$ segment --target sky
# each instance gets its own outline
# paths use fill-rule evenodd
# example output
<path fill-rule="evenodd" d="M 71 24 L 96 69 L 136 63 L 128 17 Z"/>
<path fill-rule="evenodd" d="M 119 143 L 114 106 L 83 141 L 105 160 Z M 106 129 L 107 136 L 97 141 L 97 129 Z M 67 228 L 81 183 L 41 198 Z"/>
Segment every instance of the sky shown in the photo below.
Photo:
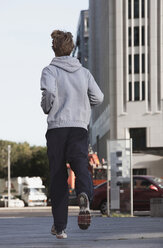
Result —
<path fill-rule="evenodd" d="M 89 0 L 4 0 L 0 0 L 0 139 L 17 142 L 27 142 L 31 145 L 42 146 L 46 145 L 45 135 L 47 128 L 46 116 L 43 112 L 40 106 L 41 93 L 40 88 L 40 82 L 41 72 L 44 67 L 48 65 L 54 56 L 51 46 L 52 41 L 50 35 L 54 29 L 59 29 L 72 32 L 75 40 L 80 11 L 88 8 L 89 4 Z"/>

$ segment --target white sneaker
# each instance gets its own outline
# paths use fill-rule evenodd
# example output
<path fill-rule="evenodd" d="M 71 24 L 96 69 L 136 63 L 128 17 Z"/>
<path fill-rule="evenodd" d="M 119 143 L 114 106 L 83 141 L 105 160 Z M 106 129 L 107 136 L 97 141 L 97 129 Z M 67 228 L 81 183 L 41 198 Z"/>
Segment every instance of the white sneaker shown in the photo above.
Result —
<path fill-rule="evenodd" d="M 67 234 L 66 234 L 65 230 L 62 231 L 58 233 L 57 232 L 54 226 L 55 225 L 52 225 L 51 232 L 52 235 L 57 235 L 55 236 L 59 239 L 66 239 L 67 238 Z"/>
<path fill-rule="evenodd" d="M 66 234 L 65 230 L 60 231 L 62 232 L 56 233 L 56 237 L 59 239 L 66 239 L 67 238 L 67 234 Z"/>

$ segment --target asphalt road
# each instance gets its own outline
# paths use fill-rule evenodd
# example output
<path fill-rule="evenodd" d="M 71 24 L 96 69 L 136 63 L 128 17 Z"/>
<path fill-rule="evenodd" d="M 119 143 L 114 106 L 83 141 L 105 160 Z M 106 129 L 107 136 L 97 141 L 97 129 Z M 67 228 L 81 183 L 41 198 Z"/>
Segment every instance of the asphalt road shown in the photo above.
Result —
<path fill-rule="evenodd" d="M 68 239 L 64 240 L 59 240 L 54 236 L 50 234 L 51 224 L 52 226 L 52 220 L 51 216 L 45 216 L 43 212 L 41 217 L 10 217 L 12 216 L 4 217 L 0 216 L 0 248 L 32 248 L 48 248 L 82 248 L 120 248 L 163 248 L 163 218 L 139 217 L 127 217 L 123 218 L 115 217 L 110 218 L 94 215 L 90 228 L 86 231 L 81 230 L 78 228 L 76 216 L 69 216 L 69 220 L 67 229 Z"/>

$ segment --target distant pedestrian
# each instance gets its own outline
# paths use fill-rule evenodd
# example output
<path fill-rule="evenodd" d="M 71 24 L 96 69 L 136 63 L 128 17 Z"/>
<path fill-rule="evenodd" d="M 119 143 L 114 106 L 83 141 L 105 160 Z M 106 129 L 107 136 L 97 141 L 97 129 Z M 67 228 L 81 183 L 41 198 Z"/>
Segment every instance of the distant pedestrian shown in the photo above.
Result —
<path fill-rule="evenodd" d="M 55 56 L 49 66 L 45 67 L 42 72 L 41 82 L 42 98 L 41 105 L 44 112 L 47 116 L 48 129 L 46 134 L 47 144 L 47 149 L 50 168 L 50 191 L 54 223 L 50 232 L 58 238 L 67 238 L 67 235 L 65 231 L 67 225 L 68 209 L 68 198 L 69 194 L 67 181 L 68 177 L 66 163 L 69 163 L 76 176 L 75 187 L 80 209 L 78 220 L 78 224 L 81 229 L 86 229 L 90 226 L 91 219 L 89 207 L 89 203 L 93 195 L 93 185 L 91 176 L 88 170 L 88 132 L 87 130 L 91 114 L 91 107 L 98 105 L 103 102 L 103 94 L 99 88 L 90 72 L 79 63 L 78 59 L 69 56 L 74 48 L 73 37 L 70 32 L 65 32 L 58 30 L 54 30 L 51 35 L 52 39 L 52 48 L 55 54 Z"/>

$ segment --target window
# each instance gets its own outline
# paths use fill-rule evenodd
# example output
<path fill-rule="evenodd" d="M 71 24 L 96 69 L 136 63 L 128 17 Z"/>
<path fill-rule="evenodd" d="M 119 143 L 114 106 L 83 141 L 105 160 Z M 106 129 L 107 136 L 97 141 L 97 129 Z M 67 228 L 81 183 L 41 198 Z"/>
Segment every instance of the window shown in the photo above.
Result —
<path fill-rule="evenodd" d="M 87 27 L 89 30 L 89 18 L 87 16 Z"/>
<path fill-rule="evenodd" d="M 138 169 L 133 169 L 133 175 L 147 175 L 147 169 L 145 168 L 142 168 Z"/>
<path fill-rule="evenodd" d="M 139 18 L 139 0 L 134 0 L 134 18 Z"/>
<path fill-rule="evenodd" d="M 23 191 L 24 195 L 25 194 L 29 193 L 30 190 L 28 188 L 24 188 Z"/>
<path fill-rule="evenodd" d="M 132 38 L 131 31 L 131 27 L 129 27 L 128 30 L 128 46 L 131 47 L 131 36 Z"/>
<path fill-rule="evenodd" d="M 145 16 L 145 2 L 146 1 L 142 0 L 142 18 L 146 17 Z"/>
<path fill-rule="evenodd" d="M 129 101 L 132 101 L 132 82 L 129 82 Z"/>
<path fill-rule="evenodd" d="M 140 85 L 138 81 L 137 81 L 135 82 L 134 83 L 134 99 L 135 101 L 139 101 L 140 99 L 139 86 Z"/>
<path fill-rule="evenodd" d="M 149 80 L 148 83 L 148 102 L 150 105 L 151 97 L 151 92 L 150 94 L 151 90 L 151 85 Z"/>
<path fill-rule="evenodd" d="M 149 188 L 151 184 L 151 182 L 145 179 L 135 178 L 134 177 L 134 181 L 133 185 L 134 183 L 134 188 L 137 189 L 143 189 L 141 190 L 149 189 Z"/>
<path fill-rule="evenodd" d="M 136 73 L 134 74 L 139 73 L 139 54 L 135 54 L 134 57 L 134 73 Z"/>
<path fill-rule="evenodd" d="M 85 32 L 87 32 L 89 28 L 89 21 L 87 17 L 85 17 L 84 22 L 84 26 Z"/>
<path fill-rule="evenodd" d="M 139 46 L 139 27 L 134 27 L 134 46 Z"/>
<path fill-rule="evenodd" d="M 130 138 L 132 138 L 133 142 L 133 151 L 138 151 L 146 148 L 146 128 L 130 128 Z"/>
<path fill-rule="evenodd" d="M 142 81 L 142 100 L 145 100 L 145 81 Z"/>
<path fill-rule="evenodd" d="M 131 0 L 128 0 L 128 19 L 131 19 Z"/>
<path fill-rule="evenodd" d="M 142 54 L 142 73 L 145 73 L 145 54 Z"/>
<path fill-rule="evenodd" d="M 142 26 L 142 46 L 146 45 L 145 44 L 145 37 L 144 26 Z"/>
<path fill-rule="evenodd" d="M 132 72 L 132 58 L 130 54 L 129 56 L 129 74 L 133 73 Z"/>
<path fill-rule="evenodd" d="M 145 99 L 145 81 L 143 81 L 140 83 L 139 81 L 135 81 L 133 85 L 131 81 L 128 84 L 128 101 L 141 101 L 139 100 L 144 101 Z M 134 86 L 134 90 L 133 88 L 134 91 L 132 93 L 132 89 Z M 141 91 L 141 96 L 140 94 Z"/>
<path fill-rule="evenodd" d="M 84 41 L 84 51 L 82 52 L 86 52 L 84 53 L 88 54 L 88 38 L 85 38 Z"/>

